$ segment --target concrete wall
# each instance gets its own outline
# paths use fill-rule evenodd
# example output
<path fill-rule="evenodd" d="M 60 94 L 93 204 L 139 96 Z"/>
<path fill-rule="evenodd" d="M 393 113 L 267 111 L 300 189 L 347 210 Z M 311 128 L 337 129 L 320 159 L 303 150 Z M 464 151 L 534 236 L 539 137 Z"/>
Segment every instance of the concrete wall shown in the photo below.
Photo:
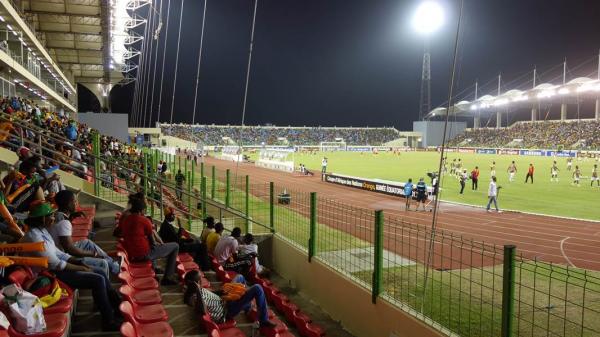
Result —
<path fill-rule="evenodd" d="M 443 136 L 444 122 L 442 121 L 415 121 L 413 124 L 413 131 L 422 133 L 422 147 L 437 146 L 441 145 Z M 447 133 L 446 131 L 447 137 L 446 138 L 447 140 L 451 139 L 457 135 L 463 133 L 467 126 L 467 122 L 448 122 Z"/>
<path fill-rule="evenodd" d="M 284 278 L 290 280 L 297 289 L 316 303 L 335 320 L 339 320 L 344 328 L 357 337 L 416 337 L 439 337 L 443 335 L 417 319 L 382 299 L 378 299 L 376 304 L 372 304 L 370 292 L 351 281 L 343 275 L 321 263 L 316 259 L 309 263 L 306 254 L 277 235 L 274 235 L 272 241 L 272 249 L 264 251 L 261 245 L 261 258 L 265 261 L 270 258 L 274 270 Z"/>
<path fill-rule="evenodd" d="M 99 130 L 102 135 L 109 135 L 118 139 L 124 142 L 128 142 L 128 114 L 102 113 L 91 113 L 79 113 L 78 118 L 80 122 L 88 124 L 92 128 Z"/>

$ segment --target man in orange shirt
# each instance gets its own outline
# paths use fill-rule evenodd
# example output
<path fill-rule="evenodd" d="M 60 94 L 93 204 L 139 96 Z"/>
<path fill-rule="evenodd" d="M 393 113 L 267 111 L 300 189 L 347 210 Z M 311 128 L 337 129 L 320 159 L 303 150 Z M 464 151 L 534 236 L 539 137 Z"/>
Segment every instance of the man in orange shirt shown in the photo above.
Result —
<path fill-rule="evenodd" d="M 529 179 L 530 177 L 531 179 L 531 183 L 533 184 L 534 167 L 532 163 L 530 163 L 526 177 L 525 183 L 527 183 Z"/>
<path fill-rule="evenodd" d="M 480 172 L 478 168 L 478 166 L 477 166 L 472 170 L 471 174 L 472 186 L 472 190 L 477 190 L 478 188 L 478 179 Z"/>

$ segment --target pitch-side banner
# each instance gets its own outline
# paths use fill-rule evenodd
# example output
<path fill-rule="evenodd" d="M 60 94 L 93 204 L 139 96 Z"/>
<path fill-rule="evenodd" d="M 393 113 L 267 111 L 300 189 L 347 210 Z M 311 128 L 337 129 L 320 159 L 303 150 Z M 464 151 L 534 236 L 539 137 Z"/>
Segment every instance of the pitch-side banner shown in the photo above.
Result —
<path fill-rule="evenodd" d="M 345 176 L 333 174 L 325 174 L 325 182 L 332 183 L 352 187 L 364 190 L 398 196 L 404 196 L 404 192 L 403 188 L 405 183 L 401 182 L 390 182 L 373 179 L 373 180 L 355 177 Z M 432 188 L 428 186 L 427 190 L 429 195 L 433 192 Z"/>

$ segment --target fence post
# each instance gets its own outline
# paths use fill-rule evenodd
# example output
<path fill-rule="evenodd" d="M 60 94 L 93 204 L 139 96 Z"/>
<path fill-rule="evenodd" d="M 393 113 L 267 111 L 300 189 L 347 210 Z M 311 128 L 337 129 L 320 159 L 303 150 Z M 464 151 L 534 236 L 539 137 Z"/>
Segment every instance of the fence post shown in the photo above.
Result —
<path fill-rule="evenodd" d="M 192 187 L 196 186 L 195 185 L 195 161 L 193 160 L 191 160 L 191 175 Z"/>
<path fill-rule="evenodd" d="M 149 164 L 147 152 L 146 151 L 142 151 L 143 160 L 144 166 L 144 174 L 143 178 L 144 182 L 143 187 L 146 198 L 150 195 L 148 189 L 149 183 L 148 179 L 149 175 L 148 164 Z M 151 208 L 152 213 L 153 211 L 153 204 L 154 203 L 150 202 Z"/>
<path fill-rule="evenodd" d="M 310 232 L 308 246 L 308 261 L 310 262 L 312 261 L 312 257 L 316 255 L 317 225 L 317 192 L 310 192 Z"/>
<path fill-rule="evenodd" d="M 226 181 L 225 200 L 225 205 L 228 209 L 230 206 L 230 169 L 227 169 L 226 172 Z"/>
<path fill-rule="evenodd" d="M 191 180 L 192 173 L 189 171 L 187 171 L 188 193 L 188 230 L 192 231 L 191 230 L 191 223 L 192 217 L 191 219 L 192 209 L 191 205 L 192 199 L 192 178 Z"/>
<path fill-rule="evenodd" d="M 181 170 L 181 165 L 182 167 L 181 163 L 182 159 L 181 160 L 181 156 L 180 153 L 177 157 L 178 161 L 178 170 Z"/>
<path fill-rule="evenodd" d="M 93 135 L 93 143 L 94 165 L 94 195 L 99 198 L 100 190 L 100 183 L 99 179 L 100 175 L 100 136 L 96 131 Z"/>
<path fill-rule="evenodd" d="M 200 164 L 200 173 L 202 179 L 205 175 L 204 167 L 204 163 L 202 161 Z"/>
<path fill-rule="evenodd" d="M 205 219 L 207 215 L 207 212 L 206 207 L 207 209 L 206 196 L 207 193 L 206 188 L 207 190 L 206 181 L 206 177 L 202 176 L 201 181 L 201 188 L 202 208 L 202 217 L 203 221 Z"/>
<path fill-rule="evenodd" d="M 378 296 L 380 295 L 382 287 L 383 261 L 383 239 L 384 215 L 382 210 L 375 210 L 375 229 L 374 246 L 375 250 L 374 255 L 374 267 L 372 285 L 372 303 L 375 304 Z"/>
<path fill-rule="evenodd" d="M 515 264 L 516 246 L 512 245 L 505 245 L 504 248 L 503 274 L 502 295 L 501 337 L 509 337 L 513 336 L 514 303 L 515 289 Z"/>
<path fill-rule="evenodd" d="M 212 167 L 211 185 L 211 198 L 213 201 L 215 197 L 216 181 L 216 169 L 214 165 Z"/>
<path fill-rule="evenodd" d="M 274 182 L 270 182 L 269 185 L 269 204 L 270 202 L 269 209 L 269 215 L 271 231 L 273 233 L 275 232 L 274 225 Z"/>
<path fill-rule="evenodd" d="M 246 233 L 251 233 L 252 229 L 250 225 L 250 221 L 249 217 L 250 217 L 249 213 L 250 209 L 249 194 L 249 175 L 245 175 L 245 213 L 246 217 L 245 222 L 246 226 Z"/>

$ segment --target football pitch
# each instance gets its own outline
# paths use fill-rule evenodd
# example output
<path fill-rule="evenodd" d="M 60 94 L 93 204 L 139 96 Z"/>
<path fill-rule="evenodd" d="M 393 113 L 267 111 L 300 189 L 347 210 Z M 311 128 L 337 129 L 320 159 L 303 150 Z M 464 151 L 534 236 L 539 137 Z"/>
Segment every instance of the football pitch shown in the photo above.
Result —
<path fill-rule="evenodd" d="M 448 162 L 460 158 L 468 174 L 477 165 L 480 170 L 479 189 L 473 192 L 470 179 L 463 194 L 459 194 L 460 188 L 459 180 L 447 173 L 441 181 L 442 200 L 480 206 L 485 206 L 487 202 L 487 191 L 490 180 L 490 166 L 495 160 L 498 185 L 501 187 L 498 200 L 500 209 L 523 211 L 543 214 L 594 220 L 600 220 L 600 187 L 589 185 L 593 165 L 599 163 L 592 159 L 573 160 L 573 170 L 578 164 L 583 175 L 579 187 L 572 185 L 572 171 L 567 171 L 567 158 L 556 158 L 559 170 L 559 182 L 550 182 L 553 157 L 546 157 L 453 153 L 447 153 Z M 405 182 L 411 177 L 415 183 L 422 176 L 428 184 L 432 181 L 427 177 L 427 172 L 437 171 L 440 154 L 436 152 L 402 152 L 398 155 L 386 151 L 378 154 L 354 152 L 318 152 L 313 154 L 307 153 L 294 153 L 295 166 L 302 164 L 316 173 L 320 171 L 323 156 L 328 157 L 328 172 L 366 178 L 376 178 L 401 182 Z M 513 159 L 518 169 L 514 182 L 509 182 L 507 168 Z M 533 163 L 535 168 L 534 183 L 524 183 L 529 163 Z"/>

